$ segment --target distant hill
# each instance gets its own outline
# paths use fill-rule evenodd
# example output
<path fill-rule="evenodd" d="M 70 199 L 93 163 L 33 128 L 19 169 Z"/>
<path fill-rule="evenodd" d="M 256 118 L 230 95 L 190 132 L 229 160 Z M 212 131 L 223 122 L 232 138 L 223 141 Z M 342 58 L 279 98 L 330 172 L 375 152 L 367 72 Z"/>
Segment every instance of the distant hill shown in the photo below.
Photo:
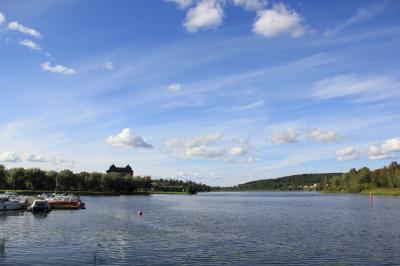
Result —
<path fill-rule="evenodd" d="M 343 173 L 320 173 L 316 174 L 303 174 L 287 176 L 273 179 L 263 179 L 240 184 L 236 186 L 232 187 L 218 187 L 213 189 L 225 191 L 230 190 L 237 191 L 260 190 L 303 190 L 305 186 L 307 187 L 314 186 L 314 184 L 317 184 L 316 190 L 317 188 L 318 190 L 321 183 L 329 181 L 333 176 L 339 176 Z"/>

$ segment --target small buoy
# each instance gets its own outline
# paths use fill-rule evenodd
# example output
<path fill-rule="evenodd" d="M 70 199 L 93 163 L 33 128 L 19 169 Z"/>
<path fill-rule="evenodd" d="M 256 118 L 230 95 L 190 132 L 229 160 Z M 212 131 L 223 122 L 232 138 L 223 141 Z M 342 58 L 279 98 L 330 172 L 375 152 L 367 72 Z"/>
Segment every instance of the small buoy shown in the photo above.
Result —
<path fill-rule="evenodd" d="M 143 215 L 143 211 L 141 209 L 139 212 L 138 210 L 136 214 L 139 216 L 142 216 Z"/>

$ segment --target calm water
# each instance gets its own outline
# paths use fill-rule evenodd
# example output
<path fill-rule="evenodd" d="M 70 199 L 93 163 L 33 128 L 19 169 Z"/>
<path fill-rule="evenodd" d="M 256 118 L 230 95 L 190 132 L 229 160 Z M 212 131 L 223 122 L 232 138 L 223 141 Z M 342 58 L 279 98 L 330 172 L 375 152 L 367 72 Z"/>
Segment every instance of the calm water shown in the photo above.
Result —
<path fill-rule="evenodd" d="M 369 197 L 355 195 L 324 195 L 316 193 L 267 193 L 207 193 L 194 196 L 178 195 L 130 196 L 108 197 L 81 197 L 87 204 L 87 210 L 71 211 L 53 211 L 46 216 L 34 215 L 30 213 L 18 212 L 0 213 L 0 237 L 8 237 L 8 247 L 0 259 L 0 265 L 92 265 L 95 251 L 97 265 L 135 265 L 156 264 L 161 265 L 191 264 L 214 265 L 218 264 L 235 265 L 263 264 L 320 265 L 400 265 L 400 197 L 374 197 L 374 208 L 369 210 Z M 144 212 L 144 216 L 136 217 L 134 212 L 141 208 Z"/>

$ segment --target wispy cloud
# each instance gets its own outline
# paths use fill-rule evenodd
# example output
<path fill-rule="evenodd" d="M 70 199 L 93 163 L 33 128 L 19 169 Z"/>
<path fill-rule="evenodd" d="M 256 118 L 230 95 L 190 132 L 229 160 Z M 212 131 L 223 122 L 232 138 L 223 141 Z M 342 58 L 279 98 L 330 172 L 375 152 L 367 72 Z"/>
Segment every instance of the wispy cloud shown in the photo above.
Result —
<path fill-rule="evenodd" d="M 36 51 L 39 52 L 42 50 L 40 46 L 38 44 L 31 40 L 25 39 L 21 41 L 20 40 L 19 44 L 28 48 Z"/>
<path fill-rule="evenodd" d="M 338 134 L 336 132 L 323 130 L 324 129 L 316 129 L 309 132 L 308 135 L 311 139 L 315 141 L 319 141 L 332 142 L 337 140 L 340 138 Z"/>
<path fill-rule="evenodd" d="M 298 143 L 300 140 L 300 135 L 293 130 L 292 128 L 288 128 L 287 130 L 276 132 L 270 137 L 269 141 L 273 144 L 277 144 L 294 143 Z"/>
<path fill-rule="evenodd" d="M 184 148 L 191 148 L 204 145 L 216 144 L 220 141 L 222 137 L 221 134 L 217 133 L 212 133 L 214 134 L 210 134 L 201 136 L 197 136 L 189 138 L 184 138 L 182 139 L 178 138 L 174 138 L 168 139 L 165 141 L 165 145 L 170 148 L 179 148 L 177 149 Z"/>
<path fill-rule="evenodd" d="M 114 62 L 109 61 L 104 64 L 104 68 L 108 69 L 109 70 L 113 70 L 115 67 L 113 63 Z"/>
<path fill-rule="evenodd" d="M 192 4 L 193 1 L 191 0 L 165 0 L 163 1 L 175 3 L 175 4 L 179 7 L 177 8 L 184 9 L 188 7 Z"/>
<path fill-rule="evenodd" d="M 359 158 L 361 154 L 361 153 L 354 148 L 352 147 L 346 147 L 336 151 L 336 157 L 338 161 L 342 161 L 355 160 Z"/>
<path fill-rule="evenodd" d="M 319 81 L 315 85 L 312 92 L 311 97 L 322 99 L 327 99 L 350 96 L 357 97 L 363 100 L 368 101 L 390 98 L 400 95 L 400 82 L 388 75 L 366 75 L 348 74 L 346 75 L 341 75 Z"/>
<path fill-rule="evenodd" d="M 74 69 L 66 67 L 62 65 L 56 65 L 52 66 L 50 62 L 46 62 L 40 65 L 42 69 L 42 70 L 47 71 L 53 73 L 55 73 L 67 75 L 75 74 L 76 72 Z"/>
<path fill-rule="evenodd" d="M 263 9 L 266 5 L 267 4 L 267 0 L 233 0 L 234 5 L 244 7 L 245 10 L 256 11 L 254 10 L 259 10 Z"/>
<path fill-rule="evenodd" d="M 181 84 L 177 83 L 173 83 L 175 84 L 171 84 L 167 86 L 167 89 L 171 92 L 176 92 L 180 91 L 182 87 L 181 88 Z"/>
<path fill-rule="evenodd" d="M 38 163 L 43 163 L 62 164 L 66 163 L 71 164 L 75 162 L 71 161 L 68 161 L 55 156 L 45 156 L 37 155 L 29 153 L 25 153 L 21 155 L 13 151 L 10 151 L 6 152 L 0 153 L 0 162 L 13 163 L 21 162 Z"/>
<path fill-rule="evenodd" d="M 21 33 L 29 35 L 37 38 L 41 38 L 42 37 L 40 32 L 32 28 L 27 27 L 21 24 L 16 21 L 15 21 L 8 23 L 8 29 L 21 32 Z"/>
<path fill-rule="evenodd" d="M 0 25 L 2 25 L 6 20 L 6 18 L 4 14 L 0 12 Z"/>
<path fill-rule="evenodd" d="M 369 19 L 383 11 L 386 6 L 387 6 L 387 2 L 383 1 L 378 5 L 376 5 L 368 7 L 359 8 L 354 15 L 345 21 L 339 24 L 333 29 L 325 31 L 325 36 L 328 37 L 336 34 L 348 27 L 354 24 L 356 24 Z"/>
<path fill-rule="evenodd" d="M 244 111 L 258 108 L 264 106 L 265 101 L 263 100 L 260 100 L 244 105 L 233 108 L 232 107 L 232 111 Z"/>

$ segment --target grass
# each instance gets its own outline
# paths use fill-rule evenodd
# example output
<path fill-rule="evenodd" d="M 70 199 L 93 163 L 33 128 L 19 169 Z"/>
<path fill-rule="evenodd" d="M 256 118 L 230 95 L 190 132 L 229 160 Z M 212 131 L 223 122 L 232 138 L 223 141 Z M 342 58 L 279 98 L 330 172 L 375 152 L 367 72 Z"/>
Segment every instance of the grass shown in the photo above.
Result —
<path fill-rule="evenodd" d="M 369 194 L 371 190 L 373 195 L 391 196 L 400 196 L 400 188 L 376 188 L 374 189 L 368 190 L 364 190 L 360 193 L 363 195 L 369 195 Z"/>
<path fill-rule="evenodd" d="M 172 194 L 183 195 L 187 195 L 191 193 L 186 192 L 173 192 L 157 191 L 153 191 L 149 193 L 152 194 Z"/>

